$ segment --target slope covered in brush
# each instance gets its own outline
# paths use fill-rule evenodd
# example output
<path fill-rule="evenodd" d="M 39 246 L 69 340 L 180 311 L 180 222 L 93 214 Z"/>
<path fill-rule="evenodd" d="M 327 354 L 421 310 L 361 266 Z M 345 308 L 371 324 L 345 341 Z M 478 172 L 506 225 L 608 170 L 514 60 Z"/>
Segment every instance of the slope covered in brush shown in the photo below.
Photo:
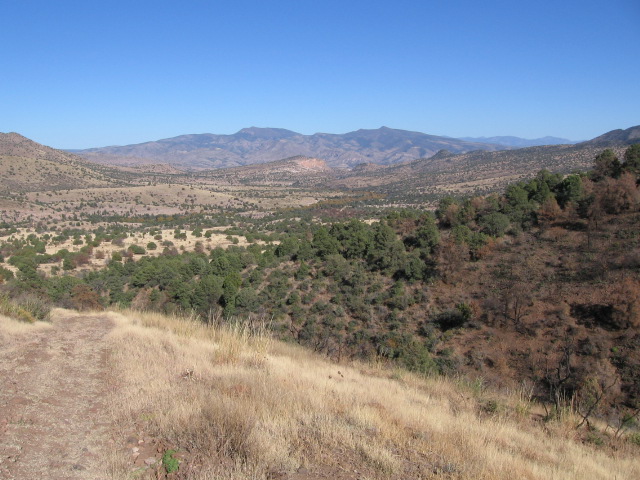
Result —
<path fill-rule="evenodd" d="M 146 475 L 163 474 L 167 467 L 159 466 L 161 454 L 169 451 L 179 461 L 177 474 L 192 479 L 260 479 L 307 480 L 330 477 L 337 480 L 429 478 L 474 479 L 563 479 L 567 477 L 597 479 L 632 479 L 640 475 L 640 466 L 633 455 L 638 447 L 628 440 L 616 439 L 616 452 L 582 443 L 574 424 L 580 419 L 570 414 L 542 425 L 526 386 L 510 395 L 498 394 L 480 382 L 468 383 L 416 376 L 405 371 L 365 363 L 332 363 L 299 347 L 270 340 L 261 322 L 203 324 L 196 319 L 130 311 L 110 315 L 117 325 L 109 339 L 112 371 L 119 387 L 109 398 L 115 423 L 120 427 L 122 443 L 131 442 L 145 455 L 131 456 L 129 448 L 114 464 L 114 471 L 125 477 L 133 468 L 147 468 Z M 142 461 L 150 457 L 158 460 L 151 468 Z"/>

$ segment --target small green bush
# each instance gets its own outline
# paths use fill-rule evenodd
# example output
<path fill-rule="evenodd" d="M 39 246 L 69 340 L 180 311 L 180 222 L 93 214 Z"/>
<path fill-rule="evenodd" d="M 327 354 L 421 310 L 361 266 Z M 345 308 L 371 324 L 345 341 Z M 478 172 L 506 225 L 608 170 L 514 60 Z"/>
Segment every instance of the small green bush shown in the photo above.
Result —
<path fill-rule="evenodd" d="M 175 450 L 169 449 L 164 454 L 162 458 L 162 463 L 165 469 L 168 474 L 178 471 L 179 467 L 179 460 L 173 456 L 177 453 Z"/>
<path fill-rule="evenodd" d="M 6 268 L 0 266 L 0 284 L 3 281 L 9 280 L 14 278 L 14 275 L 12 271 Z"/>
<path fill-rule="evenodd" d="M 142 255 L 146 253 L 146 250 L 141 246 L 137 245 L 133 244 L 135 245 L 131 245 L 128 249 L 130 251 L 134 254 L 137 255 Z"/>
<path fill-rule="evenodd" d="M 604 445 L 604 440 L 599 436 L 595 433 L 591 432 L 587 435 L 586 441 L 593 444 L 597 446 L 600 446 Z"/>

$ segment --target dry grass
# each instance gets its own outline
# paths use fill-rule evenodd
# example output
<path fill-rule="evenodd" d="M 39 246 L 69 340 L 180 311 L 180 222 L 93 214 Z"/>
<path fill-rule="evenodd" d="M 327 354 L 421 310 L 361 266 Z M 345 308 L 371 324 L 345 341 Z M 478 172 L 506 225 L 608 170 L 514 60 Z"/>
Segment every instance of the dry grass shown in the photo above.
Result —
<path fill-rule="evenodd" d="M 8 317 L 0 314 L 0 343 L 14 336 L 28 335 L 36 331 L 44 330 L 52 328 L 51 323 L 42 321 L 27 322 Z"/>
<path fill-rule="evenodd" d="M 67 190 L 39 190 L 26 193 L 25 198 L 30 204 L 34 215 L 52 215 L 59 219 L 61 213 L 103 214 L 106 209 L 107 214 L 136 216 L 141 215 L 171 215 L 201 212 L 203 208 L 210 212 L 224 212 L 235 209 L 251 212 L 271 212 L 281 208 L 292 208 L 311 205 L 318 201 L 340 195 L 339 192 L 326 191 L 322 193 L 303 189 L 272 187 L 221 186 L 216 183 L 199 183 L 194 186 L 190 184 L 190 176 L 177 179 L 186 183 L 160 183 L 155 185 L 120 187 L 86 188 L 71 188 Z"/>
<path fill-rule="evenodd" d="M 375 365 L 336 365 L 296 347 L 269 340 L 262 328 L 210 326 L 188 319 L 127 311 L 110 314 L 118 326 L 109 336 L 112 352 L 110 364 L 119 387 L 111 400 L 113 414 L 123 433 L 132 430 L 160 439 L 167 445 L 189 454 L 188 464 L 201 466 L 190 470 L 187 479 L 264 479 L 296 472 L 300 467 L 327 472 L 336 478 L 352 478 L 344 472 L 359 471 L 359 478 L 554 479 L 640 479 L 640 464 L 631 445 L 624 445 L 615 453 L 579 443 L 570 422 L 540 425 L 530 420 L 528 398 L 526 394 L 501 396 L 474 385 L 461 385 L 441 378 L 427 379 Z M 307 478 L 298 473 L 296 479 Z"/>

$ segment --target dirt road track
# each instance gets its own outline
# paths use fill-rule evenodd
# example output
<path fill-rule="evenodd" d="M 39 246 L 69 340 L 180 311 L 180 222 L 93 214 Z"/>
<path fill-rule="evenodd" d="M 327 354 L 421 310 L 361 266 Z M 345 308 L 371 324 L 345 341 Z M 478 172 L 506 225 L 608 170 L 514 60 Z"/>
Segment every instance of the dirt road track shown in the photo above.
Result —
<path fill-rule="evenodd" d="M 108 388 L 106 377 L 106 353 L 105 336 L 113 326 L 107 316 L 78 314 L 57 309 L 53 314 L 52 328 L 36 328 L 17 334 L 0 331 L 0 480 L 105 479 L 103 453 L 108 450 L 109 436 L 105 398 Z"/>

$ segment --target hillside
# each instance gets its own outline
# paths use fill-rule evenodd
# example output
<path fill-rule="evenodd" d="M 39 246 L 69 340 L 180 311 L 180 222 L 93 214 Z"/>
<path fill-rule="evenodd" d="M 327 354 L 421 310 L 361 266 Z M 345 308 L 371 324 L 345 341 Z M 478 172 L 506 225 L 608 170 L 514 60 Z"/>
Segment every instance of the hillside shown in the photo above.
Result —
<path fill-rule="evenodd" d="M 520 148 L 549 145 L 572 144 L 579 143 L 567 139 L 549 136 L 533 139 L 528 139 L 512 136 L 496 136 L 492 137 L 461 137 L 460 139 L 465 141 L 496 144 L 503 145 L 511 147 Z"/>
<path fill-rule="evenodd" d="M 510 185 L 504 194 L 462 199 L 443 198 L 434 215 L 424 210 L 385 210 L 376 217 L 373 209 L 359 211 L 353 202 L 369 203 L 376 197 L 306 197 L 294 187 L 267 187 L 265 192 L 278 197 L 299 195 L 299 206 L 266 212 L 267 195 L 247 211 L 248 197 L 226 194 L 217 205 L 227 213 L 237 205 L 239 215 L 222 217 L 206 211 L 183 215 L 136 218 L 135 223 L 87 230 L 75 225 L 53 235 L 6 228 L 0 250 L 8 287 L 21 291 L 30 287 L 64 306 L 74 304 L 71 286 L 89 285 L 103 305 L 134 305 L 138 308 L 170 312 L 182 309 L 196 312 L 205 318 L 213 312 L 224 312 L 224 317 L 269 315 L 279 336 L 305 345 L 335 358 L 388 358 L 419 371 L 480 373 L 509 387 L 523 380 L 534 382 L 542 399 L 552 388 L 540 372 L 540 350 L 555 356 L 554 338 L 570 327 L 572 349 L 594 334 L 600 342 L 581 358 L 582 363 L 594 362 L 617 376 L 622 394 L 608 403 L 632 405 L 640 399 L 640 390 L 631 384 L 640 359 L 629 352 L 623 359 L 607 354 L 613 347 L 631 349 L 638 320 L 634 295 L 638 244 L 637 227 L 640 202 L 636 181 L 639 147 L 626 149 L 623 164 L 599 176 L 540 173 L 531 180 Z M 150 185 L 129 192 L 106 190 L 112 204 L 131 202 L 168 204 L 175 186 L 163 193 Z M 213 200 L 206 190 L 181 187 L 182 201 L 202 206 Z M 321 168 L 325 167 L 314 159 L 295 159 L 282 164 Z M 574 387 L 563 386 L 569 395 L 578 392 L 588 378 L 576 377 Z M 493 338 L 510 338 L 506 351 L 494 348 Z M 86 270 L 91 265 L 98 267 L 88 277 L 65 275 Z M 107 200 L 94 196 L 91 201 L 98 210 Z M 63 195 L 59 201 L 74 206 L 71 193 Z M 524 349 L 513 358 L 516 343 Z M 213 241 L 218 232 L 227 242 Z M 81 191 L 81 198 L 88 201 L 90 194 Z"/>
<path fill-rule="evenodd" d="M 317 133 L 312 135 L 305 135 L 282 129 L 252 127 L 243 129 L 232 135 L 219 135 L 209 134 L 187 135 L 134 145 L 97 148 L 75 151 L 80 155 L 92 161 L 105 164 L 134 165 L 141 163 L 166 163 L 183 170 L 196 170 L 231 167 L 274 161 L 296 156 L 303 156 L 324 159 L 330 167 L 349 168 L 361 163 L 393 164 L 430 156 L 443 148 L 455 153 L 473 150 L 497 150 L 507 148 L 503 146 L 472 142 L 383 127 L 375 130 L 360 130 L 344 134 Z"/>
<path fill-rule="evenodd" d="M 301 157 L 231 170 L 237 184 L 220 186 L 219 171 L 182 176 L 183 183 L 59 191 L 44 204 L 36 191 L 22 197 L 70 216 L 63 222 L 31 222 L 18 229 L 4 211 L 0 234 L 0 313 L 30 321 L 46 317 L 50 305 L 76 309 L 131 308 L 137 311 L 99 316 L 118 325 L 109 337 L 110 401 L 115 437 L 128 452 L 114 452 L 110 465 L 114 478 L 125 478 L 133 469 L 157 479 L 161 456 L 182 461 L 184 478 L 272 479 L 363 478 L 565 478 L 570 471 L 575 478 L 636 478 L 640 398 L 639 297 L 640 144 L 597 154 L 593 172 L 564 175 L 542 171 L 529 180 L 510 184 L 502 194 L 461 198 L 443 197 L 434 214 L 424 209 L 376 209 L 375 202 L 389 201 L 372 191 L 341 193 L 289 185 L 236 185 L 263 180 L 266 166 L 276 178 L 320 178 L 339 174 L 318 159 Z M 396 167 L 361 165 L 353 171 L 373 175 L 382 170 L 422 168 L 419 161 Z M 594 146 L 561 146 L 567 165 Z M 3 390 L 15 418 L 25 410 L 11 387 Z M 8 353 L 2 367 L 12 372 L 27 355 Z M 0 423 L 18 439 L 28 434 L 18 421 Z M 442 152 L 429 159 L 435 168 L 446 169 L 452 155 Z M 77 322 L 77 342 L 89 340 L 93 328 Z M 553 158 L 546 146 L 529 149 L 531 158 Z M 405 195 L 419 176 L 408 173 L 405 188 L 388 194 Z M 0 444 L 0 451 L 15 459 L 15 447 Z M 61 330 L 40 341 L 63 342 Z M 64 371 L 65 356 L 57 356 L 58 370 Z M 31 409 L 29 421 L 44 424 Z M 77 212 L 92 212 L 83 222 Z"/>
<path fill-rule="evenodd" d="M 584 143 L 595 147 L 604 148 L 616 146 L 624 146 L 640 142 L 640 126 L 636 126 L 626 129 L 617 129 L 606 133 Z"/>
<path fill-rule="evenodd" d="M 335 177 L 337 171 L 327 165 L 326 161 L 315 158 L 299 156 L 287 159 L 238 167 L 204 171 L 193 175 L 195 178 L 235 185 L 243 184 L 254 185 L 289 186 L 303 184 L 307 186 L 325 186 L 328 179 Z"/>
<path fill-rule="evenodd" d="M 39 144 L 16 133 L 0 133 L 0 192 L 19 192 L 17 193 L 80 188 L 95 188 L 119 185 L 124 183 L 117 172 L 111 169 L 93 164 L 75 155 Z"/>
<path fill-rule="evenodd" d="M 0 368 L 7 374 L 0 376 L 0 477 L 5 478 L 141 479 L 314 480 L 331 477 L 336 480 L 430 478 L 505 480 L 514 478 L 539 479 L 632 479 L 640 475 L 640 465 L 634 457 L 638 447 L 620 438 L 612 449 L 585 444 L 572 426 L 577 419 L 569 414 L 560 421 L 543 423 L 526 387 L 507 395 L 487 388 L 481 383 L 422 377 L 383 365 L 354 362 L 334 363 L 301 348 L 275 341 L 265 331 L 261 321 L 240 325 L 204 324 L 192 318 L 127 311 L 83 312 L 55 309 L 47 322 L 23 323 L 0 314 Z"/>
<path fill-rule="evenodd" d="M 630 479 L 640 476 L 640 464 L 633 458 L 635 446 L 620 441 L 615 454 L 580 443 L 569 417 L 557 424 L 541 424 L 525 389 L 506 396 L 479 386 L 440 379 L 427 379 L 389 368 L 361 363 L 331 363 L 302 349 L 271 340 L 264 332 L 261 321 L 241 326 L 203 325 L 189 319 L 131 312 L 108 315 L 117 325 L 109 337 L 111 368 L 118 387 L 108 396 L 114 423 L 120 427 L 120 443 L 130 445 L 113 469 L 124 477 L 136 467 L 150 476 L 165 469 L 159 465 L 162 454 L 171 450 L 180 462 L 178 472 L 184 478 L 309 480 L 329 477 L 337 480 L 431 478 L 472 479 L 564 479 L 568 477 L 594 480 L 611 478 Z M 157 460 L 149 469 L 149 457 Z"/>
<path fill-rule="evenodd" d="M 579 170 L 586 170 L 590 168 L 595 157 L 604 148 L 588 143 L 575 145 L 555 145 L 523 148 L 514 150 L 491 152 L 479 151 L 457 154 L 442 150 L 430 158 L 419 159 L 412 162 L 375 169 L 356 169 L 338 175 L 336 179 L 327 183 L 333 187 L 371 189 L 400 197 L 428 195 L 434 198 L 450 194 L 476 195 L 499 191 L 512 182 L 531 177 L 543 169 L 564 174 Z M 613 148 L 620 156 L 625 148 L 621 146 Z"/>

